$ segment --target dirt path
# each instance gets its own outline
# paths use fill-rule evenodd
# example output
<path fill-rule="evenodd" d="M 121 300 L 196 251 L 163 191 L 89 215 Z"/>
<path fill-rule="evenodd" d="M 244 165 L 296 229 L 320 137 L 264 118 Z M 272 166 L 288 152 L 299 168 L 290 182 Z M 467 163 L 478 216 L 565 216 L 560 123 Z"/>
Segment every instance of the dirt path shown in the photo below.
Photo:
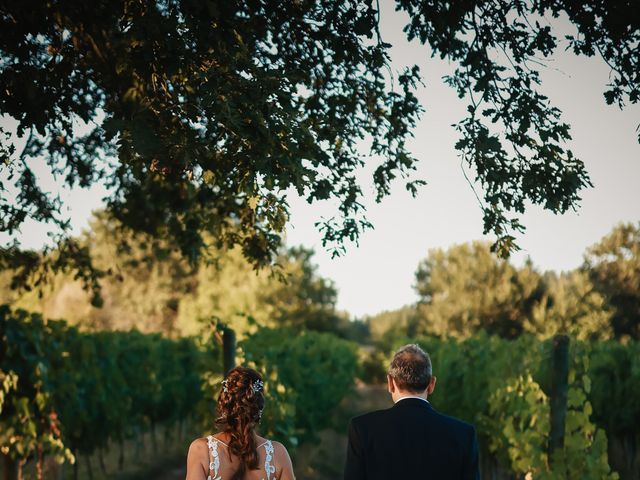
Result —
<path fill-rule="evenodd" d="M 186 476 L 186 468 L 183 461 L 183 464 L 179 465 L 164 471 L 162 474 L 154 476 L 154 479 L 159 480 L 184 480 Z"/>

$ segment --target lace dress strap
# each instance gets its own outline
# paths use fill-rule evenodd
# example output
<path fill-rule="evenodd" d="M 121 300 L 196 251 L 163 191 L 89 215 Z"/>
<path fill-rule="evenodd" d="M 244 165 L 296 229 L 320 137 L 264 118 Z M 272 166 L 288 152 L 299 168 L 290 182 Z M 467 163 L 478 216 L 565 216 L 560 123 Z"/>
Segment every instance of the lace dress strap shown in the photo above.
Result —
<path fill-rule="evenodd" d="M 268 439 L 264 444 L 266 454 L 265 459 L 265 467 L 264 465 L 266 476 L 266 480 L 275 480 L 275 473 L 276 469 L 272 462 L 274 461 L 274 448 L 272 442 Z"/>
<path fill-rule="evenodd" d="M 210 434 L 207 438 L 208 447 L 209 451 L 209 475 L 207 480 L 222 480 L 219 474 L 220 465 L 220 461 L 218 451 L 218 441 Z"/>

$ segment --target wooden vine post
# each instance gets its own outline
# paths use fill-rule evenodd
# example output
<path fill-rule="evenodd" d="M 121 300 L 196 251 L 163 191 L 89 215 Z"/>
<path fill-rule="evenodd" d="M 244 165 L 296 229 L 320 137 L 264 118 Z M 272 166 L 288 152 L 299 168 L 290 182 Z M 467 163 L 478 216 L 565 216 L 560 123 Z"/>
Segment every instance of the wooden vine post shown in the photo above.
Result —
<path fill-rule="evenodd" d="M 236 366 L 236 345 L 237 343 L 235 331 L 226 325 L 223 330 L 222 340 L 223 354 L 223 362 L 224 376 L 226 377 L 227 373 Z"/>
<path fill-rule="evenodd" d="M 228 372 L 236 366 L 236 355 L 237 341 L 235 331 L 226 324 L 218 317 L 214 316 L 211 320 L 211 323 L 213 331 L 213 337 L 222 348 L 223 362 L 223 374 L 225 378 Z"/>
<path fill-rule="evenodd" d="M 551 395 L 550 402 L 550 432 L 548 450 L 549 458 L 553 466 L 553 460 L 554 452 L 564 448 L 565 424 L 567 409 L 568 381 L 569 365 L 569 337 L 566 335 L 556 335 L 553 340 L 552 361 Z"/>
<path fill-rule="evenodd" d="M 4 465 L 3 466 L 4 473 L 3 478 L 5 480 L 22 480 L 22 467 L 21 463 L 17 460 L 12 459 L 8 454 L 3 454 Z"/>

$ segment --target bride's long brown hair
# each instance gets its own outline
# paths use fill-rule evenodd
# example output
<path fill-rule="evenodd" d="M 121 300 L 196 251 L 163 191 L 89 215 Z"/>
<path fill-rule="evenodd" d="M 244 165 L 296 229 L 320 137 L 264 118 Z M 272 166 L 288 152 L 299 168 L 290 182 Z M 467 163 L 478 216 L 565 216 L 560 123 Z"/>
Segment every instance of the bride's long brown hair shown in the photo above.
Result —
<path fill-rule="evenodd" d="M 262 379 L 261 375 L 253 369 L 242 367 L 237 367 L 229 371 L 224 382 L 224 387 L 219 396 L 217 406 L 217 418 L 215 424 L 218 430 L 227 434 L 230 438 L 229 445 L 230 452 L 236 457 L 240 459 L 239 467 L 230 480 L 241 480 L 247 470 L 254 470 L 259 468 L 258 464 L 259 459 L 254 431 L 260 420 L 264 404 L 264 395 L 261 387 Z"/>

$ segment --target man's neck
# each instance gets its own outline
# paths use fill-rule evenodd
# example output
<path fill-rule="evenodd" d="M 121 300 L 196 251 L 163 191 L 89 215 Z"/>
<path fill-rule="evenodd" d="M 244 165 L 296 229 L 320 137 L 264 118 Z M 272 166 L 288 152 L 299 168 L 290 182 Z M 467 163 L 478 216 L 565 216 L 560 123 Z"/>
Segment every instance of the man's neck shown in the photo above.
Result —
<path fill-rule="evenodd" d="M 407 399 L 419 399 L 424 401 L 428 403 L 427 396 L 426 394 L 422 394 L 408 393 L 402 392 L 404 393 L 400 393 L 397 397 L 392 400 L 394 400 L 394 404 L 402 400 Z"/>

